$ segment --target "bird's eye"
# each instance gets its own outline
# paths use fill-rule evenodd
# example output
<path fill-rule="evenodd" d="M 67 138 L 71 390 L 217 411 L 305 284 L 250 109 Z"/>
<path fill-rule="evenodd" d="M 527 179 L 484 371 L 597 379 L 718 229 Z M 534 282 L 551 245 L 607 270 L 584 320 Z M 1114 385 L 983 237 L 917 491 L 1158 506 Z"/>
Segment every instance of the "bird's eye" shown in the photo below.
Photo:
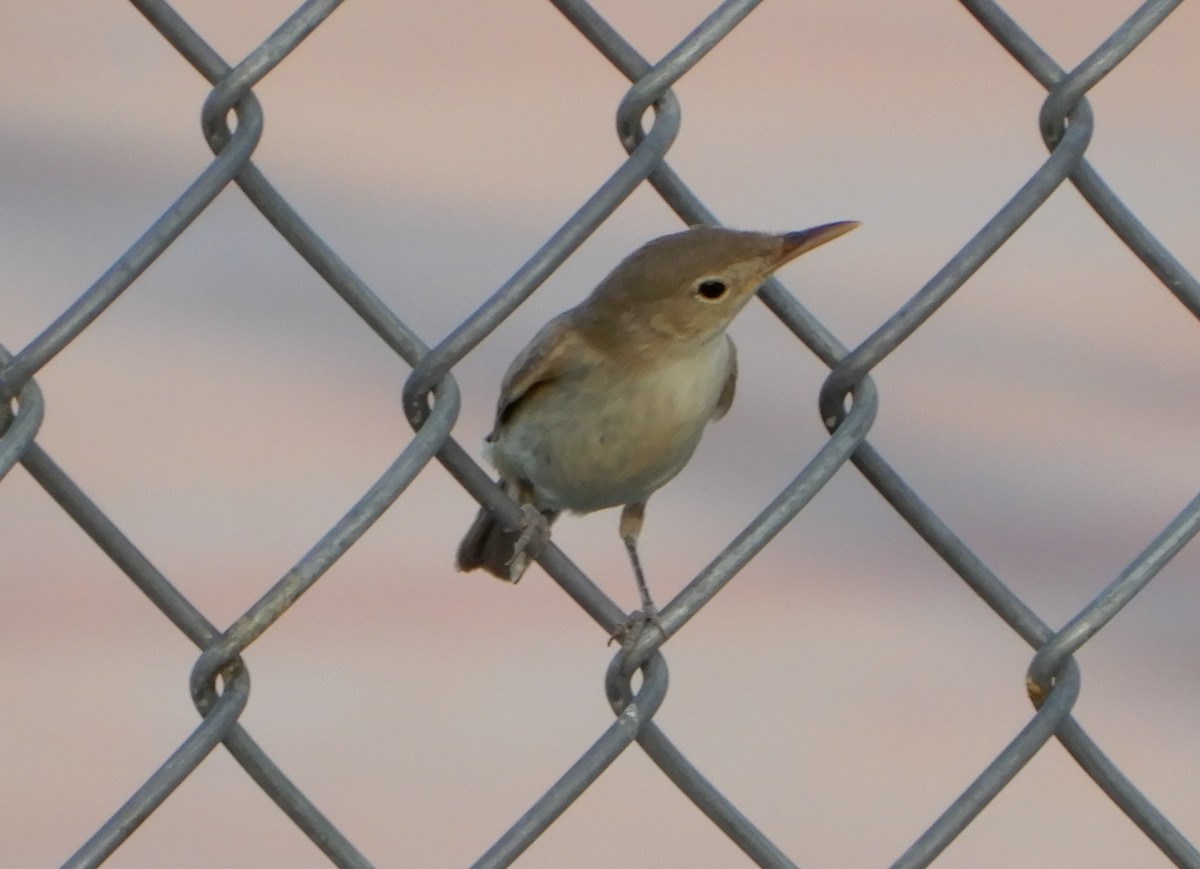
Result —
<path fill-rule="evenodd" d="M 714 279 L 706 279 L 698 284 L 696 288 L 698 294 L 702 297 L 708 300 L 716 300 L 722 297 L 726 293 L 727 285 L 722 281 Z"/>

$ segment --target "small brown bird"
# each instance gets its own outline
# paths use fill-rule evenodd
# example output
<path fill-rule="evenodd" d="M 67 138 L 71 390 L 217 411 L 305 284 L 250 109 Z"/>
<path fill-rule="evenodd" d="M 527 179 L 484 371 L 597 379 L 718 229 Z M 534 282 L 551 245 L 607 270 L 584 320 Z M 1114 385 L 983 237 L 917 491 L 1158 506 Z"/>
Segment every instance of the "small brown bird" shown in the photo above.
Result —
<path fill-rule="evenodd" d="M 493 431 L 486 438 L 485 453 L 499 472 L 500 486 L 522 506 L 526 519 L 521 529 L 509 530 L 498 525 L 489 511 L 482 508 L 458 549 L 457 567 L 464 572 L 481 567 L 495 576 L 516 583 L 548 538 L 550 525 L 563 510 L 582 513 L 623 505 L 619 528 L 633 567 L 645 619 L 656 615 L 636 549 L 648 497 L 678 473 L 693 455 L 707 422 L 723 417 L 733 401 L 737 375 L 735 346 L 724 330 L 769 275 L 792 259 L 858 227 L 858 222 L 845 221 L 778 235 L 701 225 L 653 240 L 622 261 L 581 304 L 551 320 L 515 359 L 503 379 Z"/>

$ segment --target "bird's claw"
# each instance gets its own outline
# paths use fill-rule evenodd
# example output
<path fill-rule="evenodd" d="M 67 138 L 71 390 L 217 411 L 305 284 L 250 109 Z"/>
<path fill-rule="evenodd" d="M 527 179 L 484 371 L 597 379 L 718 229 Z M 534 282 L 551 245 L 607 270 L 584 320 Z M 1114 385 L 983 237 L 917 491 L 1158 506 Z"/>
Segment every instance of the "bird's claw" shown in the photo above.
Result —
<path fill-rule="evenodd" d="M 550 523 L 546 516 L 531 503 L 521 503 L 521 510 L 523 516 L 519 535 L 514 544 L 512 557 L 508 561 L 509 574 L 514 583 L 522 576 L 532 559 L 537 557 L 549 542 L 550 536 Z"/>
<path fill-rule="evenodd" d="M 608 643 L 619 642 L 624 649 L 629 649 L 633 648 L 649 625 L 658 631 L 664 642 L 668 638 L 656 608 L 651 604 L 635 611 L 611 633 Z"/>

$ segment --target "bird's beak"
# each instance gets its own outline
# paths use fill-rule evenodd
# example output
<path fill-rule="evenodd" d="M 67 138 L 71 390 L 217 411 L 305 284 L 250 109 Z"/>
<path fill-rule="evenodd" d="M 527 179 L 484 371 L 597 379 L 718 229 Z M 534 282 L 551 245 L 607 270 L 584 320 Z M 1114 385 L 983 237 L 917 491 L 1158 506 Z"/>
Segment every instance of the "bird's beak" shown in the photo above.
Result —
<path fill-rule="evenodd" d="M 795 232 L 787 233 L 781 236 L 783 243 L 781 254 L 777 261 L 773 264 L 773 268 L 778 268 L 799 256 L 847 233 L 861 225 L 859 221 L 839 221 Z"/>

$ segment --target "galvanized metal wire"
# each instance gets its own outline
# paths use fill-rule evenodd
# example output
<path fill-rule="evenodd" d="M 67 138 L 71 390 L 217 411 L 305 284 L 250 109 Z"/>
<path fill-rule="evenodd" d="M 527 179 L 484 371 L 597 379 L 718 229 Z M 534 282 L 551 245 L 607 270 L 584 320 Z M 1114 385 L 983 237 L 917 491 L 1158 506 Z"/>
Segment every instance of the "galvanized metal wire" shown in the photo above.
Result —
<path fill-rule="evenodd" d="M 214 159 L 162 215 L 98 280 L 20 352 L 0 351 L 0 388 L 7 406 L 0 420 L 0 478 L 19 463 L 200 652 L 189 681 L 200 724 L 65 865 L 71 868 L 101 866 L 218 745 L 226 749 L 271 799 L 339 867 L 365 867 L 371 864 L 288 778 L 238 721 L 250 694 L 243 654 L 341 557 L 434 460 L 504 522 L 518 524 L 521 512 L 452 436 L 461 403 L 453 368 L 520 306 L 633 191 L 647 181 L 685 223 L 720 222 L 665 160 L 680 128 L 680 103 L 671 89 L 758 5 L 759 0 L 726 0 L 657 62 L 650 62 L 582 0 L 551 0 L 564 17 L 632 84 L 617 108 L 616 130 L 629 157 L 495 293 L 445 338 L 428 347 L 304 221 L 251 162 L 263 128 L 263 112 L 252 90 L 341 4 L 336 0 L 308 0 L 242 61 L 229 65 L 173 8 L 160 0 L 130 0 L 152 27 L 213 85 L 202 111 L 203 130 Z M 403 389 L 403 407 L 416 435 L 360 500 L 250 608 L 223 630 L 212 624 L 36 443 L 45 410 L 36 375 L 127 289 L 232 182 L 284 238 L 391 350 L 412 367 Z M 829 369 L 818 402 L 829 439 L 763 510 L 661 612 L 661 632 L 647 631 L 613 656 L 605 682 L 614 720 L 531 808 L 475 862 L 478 867 L 508 866 L 634 742 L 755 864 L 788 868 L 795 864 L 697 769 L 654 720 L 668 693 L 667 662 L 662 649 L 837 474 L 853 466 L 988 606 L 1034 650 L 1027 674 L 1033 712 L 1020 732 L 893 864 L 897 867 L 928 866 L 1048 742 L 1055 739 L 1172 863 L 1200 868 L 1200 851 L 1138 790 L 1071 715 L 1080 691 L 1080 670 L 1074 658 L 1200 530 L 1200 496 L 1187 505 L 1095 599 L 1057 631 L 1045 623 L 931 509 L 868 440 L 879 402 L 871 371 L 925 324 L 1064 182 L 1072 184 L 1111 229 L 1193 316 L 1200 316 L 1200 284 L 1138 220 L 1085 159 L 1094 126 L 1086 94 L 1168 19 L 1181 0 L 1147 1 L 1074 69 L 1064 70 L 994 1 L 962 0 L 962 5 L 1047 92 L 1039 121 L 1049 156 L 981 229 L 898 310 L 857 346 L 849 349 L 773 278 L 760 293 L 768 309 Z M 615 632 L 627 615 L 553 543 L 537 559 L 546 572 L 607 633 Z"/>

